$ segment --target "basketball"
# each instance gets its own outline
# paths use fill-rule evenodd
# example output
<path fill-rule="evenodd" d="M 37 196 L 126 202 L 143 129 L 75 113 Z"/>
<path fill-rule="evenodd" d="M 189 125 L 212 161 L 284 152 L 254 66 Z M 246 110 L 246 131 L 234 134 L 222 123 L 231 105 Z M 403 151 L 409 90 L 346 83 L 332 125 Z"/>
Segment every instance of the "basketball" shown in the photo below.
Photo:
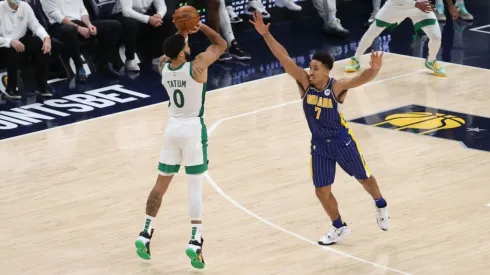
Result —
<path fill-rule="evenodd" d="M 173 20 L 175 25 L 179 30 L 184 31 L 188 31 L 190 30 L 197 25 L 200 20 L 200 16 L 198 12 L 194 7 L 187 5 L 186 5 L 179 8 L 174 12 L 173 16 Z"/>

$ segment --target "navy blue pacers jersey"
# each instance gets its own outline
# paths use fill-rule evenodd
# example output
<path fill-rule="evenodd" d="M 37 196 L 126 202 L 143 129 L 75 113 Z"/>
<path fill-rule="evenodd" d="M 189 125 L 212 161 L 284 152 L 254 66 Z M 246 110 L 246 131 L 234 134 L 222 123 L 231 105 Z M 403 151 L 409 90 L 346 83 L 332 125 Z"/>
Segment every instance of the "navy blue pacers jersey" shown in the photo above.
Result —
<path fill-rule="evenodd" d="M 311 134 L 311 173 L 315 187 L 322 187 L 330 185 L 334 182 L 336 166 L 337 162 L 345 172 L 359 180 L 365 180 L 370 176 L 370 172 L 363 159 L 360 149 L 339 108 L 339 103 L 335 97 L 333 90 L 333 84 L 337 81 L 331 77 L 326 87 L 322 91 L 316 90 L 313 86 L 309 86 L 303 98 L 303 107 L 305 115 Z"/>

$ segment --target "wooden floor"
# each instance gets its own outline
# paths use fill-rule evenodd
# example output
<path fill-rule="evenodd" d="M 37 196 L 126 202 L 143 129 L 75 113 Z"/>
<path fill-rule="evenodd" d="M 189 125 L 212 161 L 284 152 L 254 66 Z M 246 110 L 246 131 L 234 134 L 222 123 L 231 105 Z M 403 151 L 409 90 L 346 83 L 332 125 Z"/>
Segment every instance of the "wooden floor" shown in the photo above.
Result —
<path fill-rule="evenodd" d="M 163 104 L 0 142 L 0 265 L 2 274 L 221 274 L 428 274 L 490 274 L 490 208 L 484 206 L 490 201 L 490 153 L 466 149 L 452 141 L 350 123 L 372 172 L 377 178 L 390 209 L 393 224 L 388 232 L 381 231 L 376 224 L 372 201 L 357 182 L 339 169 L 334 187 L 341 213 L 353 232 L 345 242 L 325 249 L 315 245 L 317 239 L 329 230 L 330 222 L 317 201 L 309 175 L 309 134 L 294 81 L 286 74 L 220 90 L 207 95 L 205 118 L 210 132 L 210 169 L 204 191 L 204 254 L 207 265 L 203 271 L 193 270 L 184 252 L 190 233 L 187 205 L 187 182 L 182 170 L 171 185 L 156 221 L 152 248 L 153 260 L 147 263 L 135 255 L 134 241 L 143 225 L 146 198 L 155 181 L 158 158 L 167 117 L 167 105 Z M 490 71 L 450 64 L 447 68 L 450 78 L 435 78 L 425 70 L 421 59 L 385 54 L 384 68 L 374 83 L 350 91 L 343 108 L 346 120 L 413 103 L 490 117 L 488 86 Z M 342 61 L 336 63 L 333 77 L 344 77 Z M 368 59 L 363 57 L 362 63 L 366 67 Z"/>

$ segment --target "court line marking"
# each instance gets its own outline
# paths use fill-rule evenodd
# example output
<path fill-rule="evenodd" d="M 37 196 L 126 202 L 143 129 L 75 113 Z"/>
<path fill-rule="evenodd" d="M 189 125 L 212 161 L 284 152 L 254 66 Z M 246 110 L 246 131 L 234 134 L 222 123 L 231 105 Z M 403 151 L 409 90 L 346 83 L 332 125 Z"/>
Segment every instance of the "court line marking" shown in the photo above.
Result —
<path fill-rule="evenodd" d="M 90 122 L 97 119 L 106 119 L 118 115 L 126 113 L 140 110 L 165 104 L 169 101 L 165 101 L 159 102 L 123 111 L 114 113 L 103 116 L 96 117 L 59 126 L 53 128 L 49 128 L 24 134 L 3 139 L 0 139 L 0 143 L 15 139 L 17 139 L 32 135 L 43 133 L 67 127 L 81 124 L 85 123 Z M 239 87 L 244 85 L 280 77 L 286 75 L 286 73 L 282 73 L 275 75 L 266 77 L 253 80 L 232 85 L 224 87 L 209 91 L 208 90 L 207 94 L 228 90 L 227 89 Z M 443 63 L 443 66 L 455 65 L 475 69 L 490 71 L 490 69 L 476 67 L 454 63 L 446 62 L 448 63 Z M 390 55 L 395 55 L 407 58 L 417 59 L 422 60 L 426 60 L 423 58 L 405 55 L 389 52 L 385 52 L 385 54 Z M 334 64 L 340 62 L 350 59 L 351 58 L 347 58 L 335 61 Z M 409 75 L 425 71 L 426 69 L 420 69 L 422 70 L 407 74 Z M 371 54 L 367 53 L 362 56 L 367 56 Z M 374 84 L 372 82 L 365 84 L 365 85 Z"/>
<path fill-rule="evenodd" d="M 471 31 L 483 33 L 490 34 L 490 31 L 485 31 L 481 30 L 481 29 L 490 27 L 490 23 L 489 25 L 486 25 L 477 27 L 470 29 L 469 30 Z"/>
<path fill-rule="evenodd" d="M 321 246 L 316 242 L 286 229 L 256 214 L 245 207 L 226 194 L 213 179 L 207 170 L 204 175 L 209 184 L 213 187 L 214 190 L 236 207 L 265 224 L 270 226 L 280 231 L 310 244 L 321 248 L 325 251 L 329 251 L 344 257 L 348 258 L 383 269 L 391 271 L 399 274 L 410 275 L 412 274 L 402 271 L 355 256 L 329 247 Z M 275 109 L 301 102 L 301 98 L 297 100 L 291 101 L 276 105 L 236 115 L 226 117 L 218 120 L 208 129 L 208 138 L 210 138 L 212 134 L 222 122 L 229 120 Z M 400 78 L 416 74 L 425 71 L 425 69 L 397 76 L 379 80 L 367 83 L 361 87 L 389 81 Z"/>

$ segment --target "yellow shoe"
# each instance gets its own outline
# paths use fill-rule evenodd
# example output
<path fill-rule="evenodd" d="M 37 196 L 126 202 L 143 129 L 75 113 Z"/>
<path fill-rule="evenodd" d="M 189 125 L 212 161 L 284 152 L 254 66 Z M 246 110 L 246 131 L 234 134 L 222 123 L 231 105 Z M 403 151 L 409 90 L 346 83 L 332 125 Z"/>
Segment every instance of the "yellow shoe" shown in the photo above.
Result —
<path fill-rule="evenodd" d="M 360 70 L 360 64 L 359 60 L 355 57 L 351 57 L 348 64 L 345 66 L 344 71 L 350 73 L 355 72 Z"/>
<path fill-rule="evenodd" d="M 444 68 L 440 63 L 435 60 L 433 62 L 429 62 L 427 59 L 425 62 L 425 66 L 429 69 L 433 71 L 436 76 L 445 77 L 447 76 L 447 74 Z"/>

